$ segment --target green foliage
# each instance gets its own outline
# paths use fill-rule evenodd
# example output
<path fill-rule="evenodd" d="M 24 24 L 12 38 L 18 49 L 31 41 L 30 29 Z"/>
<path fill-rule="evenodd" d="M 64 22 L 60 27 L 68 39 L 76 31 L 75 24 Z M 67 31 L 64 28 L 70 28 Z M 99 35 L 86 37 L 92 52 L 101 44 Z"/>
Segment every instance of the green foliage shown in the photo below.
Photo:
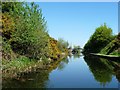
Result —
<path fill-rule="evenodd" d="M 2 37 L 2 59 L 9 60 L 14 59 L 16 56 L 12 50 L 10 43 L 8 42 L 6 38 Z"/>
<path fill-rule="evenodd" d="M 93 35 L 92 35 L 88 41 L 85 45 L 84 48 L 84 52 L 92 52 L 96 53 L 100 52 L 101 49 L 105 47 L 108 43 L 114 39 L 114 36 L 112 34 L 112 29 L 106 26 L 106 24 L 102 25 L 96 29 L 96 30 Z"/>
<path fill-rule="evenodd" d="M 18 4 L 21 4 L 17 2 L 2 2 L 2 11 L 3 13 L 13 11 L 15 10 L 15 6 Z"/>
<path fill-rule="evenodd" d="M 120 55 L 120 50 L 119 52 L 120 46 L 120 33 L 119 33 L 114 40 L 113 40 L 107 45 L 105 45 L 107 46 L 103 48 L 103 49 L 99 52 L 103 54 L 114 55 Z"/>
<path fill-rule="evenodd" d="M 59 38 L 58 41 L 58 48 L 63 52 L 67 51 L 66 50 L 67 47 L 68 49 L 69 43 L 61 38 Z"/>
<path fill-rule="evenodd" d="M 36 67 L 42 67 L 42 64 L 46 64 L 51 61 L 54 60 L 60 59 L 61 58 L 61 54 L 62 52 L 67 50 L 68 44 L 69 43 L 62 40 L 59 44 L 62 49 L 62 51 L 58 46 L 58 41 L 53 38 L 50 37 L 48 33 L 45 19 L 42 15 L 42 10 L 34 3 L 12 2 L 14 3 L 9 2 L 5 3 L 2 4 L 3 8 L 2 9 L 3 14 L 2 15 L 2 27 L 3 29 L 1 30 L 3 38 L 2 43 L 3 46 L 2 51 L 3 59 L 2 57 L 3 63 L 3 71 L 8 77 L 13 75 L 13 76 L 21 72 L 26 72 L 30 70 L 31 70 L 31 66 Z M 40 61 L 41 63 L 41 64 L 39 63 Z M 41 61 L 42 59 L 42 63 Z"/>
<path fill-rule="evenodd" d="M 29 58 L 24 56 L 20 56 L 20 57 L 14 59 L 10 61 L 4 60 L 2 60 L 2 72 L 4 76 L 2 77 L 8 77 L 6 78 L 15 77 L 19 74 L 23 72 L 27 72 L 26 73 L 30 71 L 33 71 L 31 70 L 35 67 L 42 67 L 42 63 L 35 60 L 29 59 Z"/>
<path fill-rule="evenodd" d="M 61 39 L 60 39 L 58 43 L 57 40 L 52 39 L 48 34 L 47 29 L 45 18 L 42 15 L 42 11 L 36 4 L 32 2 L 33 3 L 13 2 L 4 2 L 6 3 L 2 3 L 3 8 L 2 9 L 3 14 L 2 17 L 2 21 L 3 25 L 2 26 L 3 28 L 2 33 L 3 37 L 7 39 L 6 43 L 7 42 L 9 42 L 9 45 L 14 52 L 18 54 L 27 56 L 27 57 L 35 59 L 39 59 L 41 58 L 45 60 L 47 59 L 45 58 L 53 57 L 57 58 L 61 52 L 61 51 L 65 51 L 69 44 L 65 41 Z"/>
<path fill-rule="evenodd" d="M 10 9 L 10 15 L 14 17 L 14 24 L 15 22 L 14 30 L 16 31 L 12 32 L 12 34 L 10 40 L 12 48 L 15 52 L 20 53 L 18 54 L 29 56 L 27 57 L 38 59 L 42 57 L 44 58 L 48 55 L 46 55 L 47 49 L 48 38 L 48 34 L 46 28 L 46 22 L 43 16 L 42 15 L 42 11 L 38 9 L 38 6 L 33 3 L 30 4 L 30 5 L 26 3 L 16 4 L 17 3 L 12 3 L 14 7 L 14 11 L 11 11 Z"/>
<path fill-rule="evenodd" d="M 12 17 L 8 14 L 10 13 L 3 13 L 2 16 L 2 29 L 1 33 L 2 31 L 2 36 L 6 38 L 6 39 L 10 39 L 11 37 L 12 32 L 14 32 L 14 26 L 15 24 Z"/>

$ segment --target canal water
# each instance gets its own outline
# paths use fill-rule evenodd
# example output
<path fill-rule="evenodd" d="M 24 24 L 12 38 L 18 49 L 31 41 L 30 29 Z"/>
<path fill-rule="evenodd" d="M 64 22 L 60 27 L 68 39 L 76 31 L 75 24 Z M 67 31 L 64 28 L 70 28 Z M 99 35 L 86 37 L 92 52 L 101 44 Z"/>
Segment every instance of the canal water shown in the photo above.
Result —
<path fill-rule="evenodd" d="M 88 56 L 86 57 L 77 55 L 75 56 L 69 56 L 58 63 L 56 64 L 58 65 L 53 65 L 56 67 L 54 67 L 50 70 L 43 71 L 40 70 L 36 72 L 33 72 L 29 74 L 22 77 L 21 80 L 12 79 L 3 81 L 3 88 L 15 87 L 18 88 L 118 88 L 118 84 L 120 80 L 120 67 L 119 69 L 116 65 L 117 62 L 113 62 L 109 60 L 101 58 L 94 57 Z"/>

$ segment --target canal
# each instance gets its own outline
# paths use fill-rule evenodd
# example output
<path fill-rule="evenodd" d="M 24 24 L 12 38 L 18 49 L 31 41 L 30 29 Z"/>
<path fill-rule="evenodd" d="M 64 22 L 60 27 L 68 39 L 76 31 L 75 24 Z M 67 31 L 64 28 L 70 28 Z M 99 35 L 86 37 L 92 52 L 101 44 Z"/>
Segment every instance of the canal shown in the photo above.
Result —
<path fill-rule="evenodd" d="M 54 65 L 55 67 L 49 70 L 38 70 L 35 72 L 30 73 L 26 75 L 22 76 L 20 80 L 12 79 L 8 79 L 3 81 L 3 88 L 118 88 L 118 84 L 120 80 L 120 68 L 119 68 L 114 64 L 116 63 L 120 64 L 119 62 L 114 62 L 106 59 L 95 57 L 79 55 L 75 55 L 73 56 L 69 56 L 61 61 L 56 65 Z"/>

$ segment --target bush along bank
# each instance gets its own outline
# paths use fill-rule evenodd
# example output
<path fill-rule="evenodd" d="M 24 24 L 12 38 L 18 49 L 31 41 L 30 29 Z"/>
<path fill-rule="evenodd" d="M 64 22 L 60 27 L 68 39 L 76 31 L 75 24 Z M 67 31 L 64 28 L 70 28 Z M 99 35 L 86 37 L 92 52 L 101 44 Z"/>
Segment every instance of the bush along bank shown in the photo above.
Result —
<path fill-rule="evenodd" d="M 101 54 L 112 55 L 120 56 L 120 32 L 117 36 L 116 34 L 116 38 L 110 42 L 107 46 L 100 51 Z"/>
<path fill-rule="evenodd" d="M 68 53 L 68 42 L 61 39 L 56 40 L 50 36 L 47 30 L 47 22 L 43 16 L 42 14 L 42 10 L 38 8 L 40 7 L 39 6 L 32 2 L 33 3 L 17 2 L 3 2 L 2 5 L 2 29 L 0 32 L 1 34 L 2 32 L 2 69 L 3 77 L 14 77 L 21 73 L 22 72 L 29 72 L 33 69 L 35 70 L 36 68 L 45 69 L 47 65 L 54 62 L 55 61 L 65 57 Z"/>
<path fill-rule="evenodd" d="M 86 53 L 90 54 L 88 53 L 92 53 L 96 55 L 97 55 L 96 53 L 100 54 L 99 55 L 100 57 L 100 55 L 104 56 L 102 55 L 107 55 L 120 56 L 120 33 L 117 35 L 113 35 L 112 33 L 112 29 L 106 26 L 108 25 L 104 24 L 97 28 L 93 34 L 85 45 L 83 51 L 84 55 Z"/>

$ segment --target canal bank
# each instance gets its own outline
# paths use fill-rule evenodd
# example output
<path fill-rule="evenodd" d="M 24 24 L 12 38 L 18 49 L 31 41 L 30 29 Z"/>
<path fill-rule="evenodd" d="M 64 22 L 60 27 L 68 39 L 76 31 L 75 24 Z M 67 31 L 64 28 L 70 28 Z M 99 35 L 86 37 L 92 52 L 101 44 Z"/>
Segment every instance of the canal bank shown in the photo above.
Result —
<path fill-rule="evenodd" d="M 108 55 L 96 53 L 90 53 L 90 55 L 96 56 L 108 59 L 116 60 L 120 60 L 120 56 L 114 55 Z"/>
<path fill-rule="evenodd" d="M 3 63 L 2 68 L 2 79 L 13 78 L 18 78 L 25 74 L 28 74 L 32 72 L 36 72 L 38 70 L 47 70 L 52 67 L 53 64 L 57 62 L 60 62 L 63 58 L 67 57 L 68 54 L 66 53 L 63 54 L 62 52 L 60 56 L 59 54 L 59 58 L 56 58 L 56 60 L 48 58 L 49 59 L 45 62 L 42 62 L 46 60 L 43 60 L 39 59 L 41 60 L 30 60 L 29 58 L 25 57 L 24 56 L 19 58 L 16 60 L 9 61 L 9 64 L 8 61 L 3 60 L 2 63 Z"/>
<path fill-rule="evenodd" d="M 40 88 L 118 88 L 118 86 L 119 74 L 118 76 L 117 73 L 116 68 L 111 64 L 110 63 L 108 59 L 99 58 L 95 57 L 89 57 L 83 56 L 77 55 L 79 56 L 73 56 L 69 57 L 69 56 L 61 60 L 56 62 L 57 63 L 53 63 L 52 67 L 47 70 L 43 70 L 37 69 L 35 73 L 35 71 L 28 74 L 23 74 L 22 77 L 18 77 L 21 79 L 7 79 L 3 81 L 3 88 Z M 117 75 L 117 77 L 115 76 Z M 117 69 L 118 71 L 118 68 Z"/>

